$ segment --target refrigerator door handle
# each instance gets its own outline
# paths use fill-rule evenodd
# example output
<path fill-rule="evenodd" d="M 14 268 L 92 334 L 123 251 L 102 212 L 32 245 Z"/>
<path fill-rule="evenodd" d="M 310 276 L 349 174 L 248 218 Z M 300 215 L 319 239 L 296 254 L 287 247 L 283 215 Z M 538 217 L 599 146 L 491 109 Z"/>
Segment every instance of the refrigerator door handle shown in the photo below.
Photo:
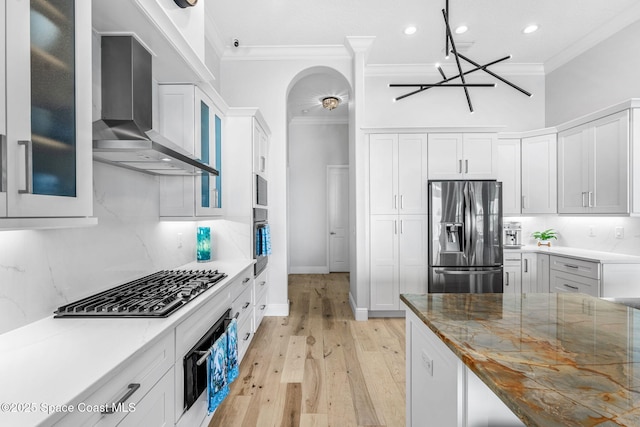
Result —
<path fill-rule="evenodd" d="M 466 259 L 468 263 L 470 258 L 471 242 L 472 233 L 471 226 L 471 208 L 468 184 L 464 186 L 463 193 L 463 198 L 464 202 L 463 206 L 464 218 L 464 223 L 462 249 L 463 255 Z"/>

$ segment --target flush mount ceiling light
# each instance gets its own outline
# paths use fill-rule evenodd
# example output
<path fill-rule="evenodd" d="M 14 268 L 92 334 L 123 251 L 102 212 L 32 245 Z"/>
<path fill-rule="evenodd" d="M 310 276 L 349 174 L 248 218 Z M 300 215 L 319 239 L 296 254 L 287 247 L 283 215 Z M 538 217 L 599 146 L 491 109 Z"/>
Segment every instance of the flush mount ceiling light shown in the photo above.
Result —
<path fill-rule="evenodd" d="M 184 8 L 196 6 L 197 0 L 174 0 L 174 1 L 180 8 Z"/>
<path fill-rule="evenodd" d="M 322 105 L 325 109 L 330 110 L 337 108 L 340 102 L 340 101 L 337 97 L 329 96 L 331 97 L 326 97 L 322 99 Z"/>
<path fill-rule="evenodd" d="M 461 25 L 457 27 L 455 31 L 456 34 L 462 34 L 468 31 L 468 27 L 464 25 Z"/>
<path fill-rule="evenodd" d="M 395 98 L 394 102 L 427 90 L 431 88 L 452 87 L 462 87 L 465 93 L 470 112 L 474 112 L 468 89 L 470 87 L 495 87 L 495 83 L 478 83 L 474 84 L 466 82 L 465 76 L 477 71 L 483 71 L 498 80 L 526 95 L 531 98 L 532 94 L 505 79 L 488 69 L 488 67 L 511 58 L 511 54 L 497 60 L 482 65 L 472 60 L 459 52 L 456 48 L 456 46 L 449 23 L 449 0 L 446 0 L 445 7 L 442 11 L 445 27 L 445 54 L 448 58 L 448 52 L 453 53 L 458 71 L 457 75 L 451 77 L 447 77 L 439 64 L 435 64 L 443 80 L 435 83 L 399 84 L 390 84 L 389 87 L 413 87 L 418 89 Z M 474 67 L 466 71 L 463 71 L 461 65 L 461 59 Z M 459 78 L 461 83 L 448 83 Z"/>
<path fill-rule="evenodd" d="M 409 26 L 404 29 L 404 34 L 407 35 L 412 35 L 416 33 L 417 32 L 417 28 L 414 26 Z"/>

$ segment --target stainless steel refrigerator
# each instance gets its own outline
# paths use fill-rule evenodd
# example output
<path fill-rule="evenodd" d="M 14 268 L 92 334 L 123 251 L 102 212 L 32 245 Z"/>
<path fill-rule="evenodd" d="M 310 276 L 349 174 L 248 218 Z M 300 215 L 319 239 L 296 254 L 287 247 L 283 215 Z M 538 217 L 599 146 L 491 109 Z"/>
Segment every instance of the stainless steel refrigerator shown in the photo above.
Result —
<path fill-rule="evenodd" d="M 502 215 L 502 192 L 501 183 L 496 181 L 429 181 L 429 293 L 503 293 Z"/>

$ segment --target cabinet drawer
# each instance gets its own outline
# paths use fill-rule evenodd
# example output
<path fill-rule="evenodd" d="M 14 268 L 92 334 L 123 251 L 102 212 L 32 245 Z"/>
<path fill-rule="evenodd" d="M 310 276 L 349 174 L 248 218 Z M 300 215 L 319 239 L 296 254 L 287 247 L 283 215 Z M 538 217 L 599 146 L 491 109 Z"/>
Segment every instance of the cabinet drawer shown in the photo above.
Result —
<path fill-rule="evenodd" d="M 238 315 L 238 319 L 237 317 L 238 324 L 242 324 L 246 318 L 253 317 L 251 316 L 253 309 L 252 291 L 251 287 L 246 287 L 242 293 L 232 304 L 232 316 Z"/>
<path fill-rule="evenodd" d="M 599 297 L 599 280 L 584 277 L 573 274 L 569 274 L 555 270 L 551 271 L 550 280 L 550 286 L 551 292 L 560 293 L 564 292 L 583 293 L 597 297 Z"/>
<path fill-rule="evenodd" d="M 253 284 L 253 271 L 251 267 L 250 269 L 244 270 L 229 286 L 231 294 L 231 300 L 234 301 L 244 292 L 246 288 L 251 288 Z"/>
<path fill-rule="evenodd" d="M 86 425 L 105 427 L 118 425 L 127 415 L 144 397 L 174 364 L 174 354 L 173 350 L 174 334 L 170 332 L 162 340 L 142 352 L 131 361 L 127 361 L 120 371 L 98 390 L 87 398 L 81 398 L 77 401 L 72 403 L 77 410 L 68 414 L 55 425 L 60 427 Z M 102 406 L 109 409 L 123 398 L 128 393 L 132 394 L 111 414 L 101 415 Z M 139 384 L 139 389 L 130 388 L 130 384 Z M 171 385 L 173 389 L 173 375 L 169 375 Z"/>
<path fill-rule="evenodd" d="M 587 261 L 572 258 L 556 256 L 552 255 L 550 258 L 550 267 L 552 270 L 561 271 L 593 279 L 600 279 L 600 263 Z"/>
<path fill-rule="evenodd" d="M 253 302 L 260 300 L 261 298 L 266 292 L 268 284 L 268 271 L 266 268 L 259 276 L 255 278 L 254 283 L 254 295 Z"/>
<path fill-rule="evenodd" d="M 244 356 L 253 336 L 252 328 L 253 324 L 253 318 L 246 318 L 243 322 L 238 324 L 238 346 L 239 360 L 241 361 Z"/>
<path fill-rule="evenodd" d="M 254 312 L 255 319 L 253 331 L 256 332 L 264 316 L 267 306 L 267 295 L 265 291 L 259 300 L 256 301 Z"/>

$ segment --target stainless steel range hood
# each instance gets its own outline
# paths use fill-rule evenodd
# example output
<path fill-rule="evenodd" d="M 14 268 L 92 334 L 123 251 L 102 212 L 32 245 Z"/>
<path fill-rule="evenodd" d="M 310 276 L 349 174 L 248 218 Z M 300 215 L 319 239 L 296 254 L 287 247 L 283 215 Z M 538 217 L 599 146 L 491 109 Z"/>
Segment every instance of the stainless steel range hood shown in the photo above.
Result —
<path fill-rule="evenodd" d="M 101 53 L 102 105 L 102 119 L 93 123 L 93 155 L 95 160 L 156 175 L 195 175 L 205 173 L 219 175 L 217 170 L 199 160 L 179 146 L 151 129 L 152 117 L 152 58 L 148 51 L 132 36 L 103 36 Z"/>

